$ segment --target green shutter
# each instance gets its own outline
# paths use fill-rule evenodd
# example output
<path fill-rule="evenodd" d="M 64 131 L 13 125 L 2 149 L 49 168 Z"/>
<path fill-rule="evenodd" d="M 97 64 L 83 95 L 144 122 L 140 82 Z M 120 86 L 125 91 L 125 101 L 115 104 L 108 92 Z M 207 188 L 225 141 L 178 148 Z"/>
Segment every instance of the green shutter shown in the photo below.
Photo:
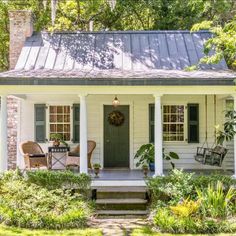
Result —
<path fill-rule="evenodd" d="M 188 104 L 188 143 L 199 143 L 199 104 Z"/>
<path fill-rule="evenodd" d="M 45 142 L 46 140 L 46 105 L 44 104 L 35 104 L 34 108 L 35 110 L 35 141 L 38 142 Z"/>
<path fill-rule="evenodd" d="M 80 141 L 80 104 L 73 104 L 73 142 L 75 143 L 79 143 Z"/>
<path fill-rule="evenodd" d="M 154 127 L 155 117 L 154 104 L 149 104 L 149 141 L 150 143 L 154 143 Z"/>

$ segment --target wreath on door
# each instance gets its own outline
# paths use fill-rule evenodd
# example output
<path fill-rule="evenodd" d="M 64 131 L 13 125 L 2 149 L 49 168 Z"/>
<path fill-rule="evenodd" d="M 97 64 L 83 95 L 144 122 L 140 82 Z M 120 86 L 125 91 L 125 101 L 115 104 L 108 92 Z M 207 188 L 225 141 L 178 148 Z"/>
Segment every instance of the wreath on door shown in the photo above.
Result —
<path fill-rule="evenodd" d="M 121 126 L 124 122 L 125 118 L 123 113 L 119 111 L 115 110 L 116 111 L 112 111 L 108 116 L 108 120 L 109 124 L 116 126 Z"/>

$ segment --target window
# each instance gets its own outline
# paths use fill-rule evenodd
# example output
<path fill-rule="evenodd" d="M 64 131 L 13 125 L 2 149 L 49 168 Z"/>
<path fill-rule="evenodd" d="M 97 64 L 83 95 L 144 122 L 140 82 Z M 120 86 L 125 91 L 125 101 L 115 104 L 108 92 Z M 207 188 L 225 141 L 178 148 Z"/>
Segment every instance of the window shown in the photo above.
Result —
<path fill-rule="evenodd" d="M 49 106 L 49 138 L 51 134 L 58 133 L 63 135 L 65 141 L 70 141 L 71 139 L 71 126 L 70 121 L 71 117 L 70 112 L 70 106 Z"/>
<path fill-rule="evenodd" d="M 163 140 L 166 141 L 184 141 L 184 105 L 164 105 L 163 108 Z"/>
<path fill-rule="evenodd" d="M 166 141 L 184 141 L 184 105 L 164 105 L 163 108 L 163 140 Z M 149 142 L 152 143 L 154 142 L 154 104 L 149 104 Z"/>

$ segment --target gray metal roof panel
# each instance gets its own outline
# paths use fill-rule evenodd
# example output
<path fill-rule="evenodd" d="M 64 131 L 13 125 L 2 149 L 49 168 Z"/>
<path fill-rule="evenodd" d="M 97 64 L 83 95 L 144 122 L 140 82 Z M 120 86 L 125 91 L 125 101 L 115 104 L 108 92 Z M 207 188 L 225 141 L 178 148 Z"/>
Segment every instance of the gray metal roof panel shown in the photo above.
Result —
<path fill-rule="evenodd" d="M 207 31 L 203 31 L 192 33 L 188 31 L 135 31 L 121 32 L 101 32 L 55 33 L 50 33 L 44 32 L 34 35 L 26 40 L 25 46 L 23 48 L 17 64 L 16 69 L 52 69 L 57 70 L 62 69 L 97 69 L 104 70 L 118 68 L 121 70 L 132 70 L 136 71 L 153 69 L 184 70 L 187 66 L 196 64 L 204 56 L 203 49 L 204 41 L 212 35 Z M 223 59 L 219 64 L 213 65 L 201 65 L 201 69 L 214 69 L 218 70 L 223 69 L 227 69 L 226 63 Z"/>

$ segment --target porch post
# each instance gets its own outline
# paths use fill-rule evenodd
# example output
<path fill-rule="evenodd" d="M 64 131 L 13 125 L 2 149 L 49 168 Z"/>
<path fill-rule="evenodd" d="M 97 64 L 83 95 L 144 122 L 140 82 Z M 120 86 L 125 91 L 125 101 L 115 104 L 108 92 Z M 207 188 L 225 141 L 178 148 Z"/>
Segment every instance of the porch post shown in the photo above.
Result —
<path fill-rule="evenodd" d="M 88 173 L 88 168 L 87 151 L 87 118 L 86 99 L 86 95 L 79 95 L 80 99 L 80 173 Z"/>
<path fill-rule="evenodd" d="M 0 120 L 0 172 L 2 172 L 7 170 L 8 155 L 7 148 L 7 97 L 6 95 L 2 95 L 1 97 L 1 101 Z"/>
<path fill-rule="evenodd" d="M 154 176 L 159 176 L 163 175 L 163 146 L 162 141 L 163 143 L 162 130 L 162 117 L 161 100 L 161 96 L 163 95 L 158 94 L 154 94 L 155 102 L 155 109 L 154 132 L 154 136 L 155 154 L 155 172 Z"/>
<path fill-rule="evenodd" d="M 236 180 L 236 134 L 234 137 L 234 174 L 233 176 Z M 234 104 L 234 111 L 236 111 L 236 94 L 231 95 L 233 96 Z"/>

